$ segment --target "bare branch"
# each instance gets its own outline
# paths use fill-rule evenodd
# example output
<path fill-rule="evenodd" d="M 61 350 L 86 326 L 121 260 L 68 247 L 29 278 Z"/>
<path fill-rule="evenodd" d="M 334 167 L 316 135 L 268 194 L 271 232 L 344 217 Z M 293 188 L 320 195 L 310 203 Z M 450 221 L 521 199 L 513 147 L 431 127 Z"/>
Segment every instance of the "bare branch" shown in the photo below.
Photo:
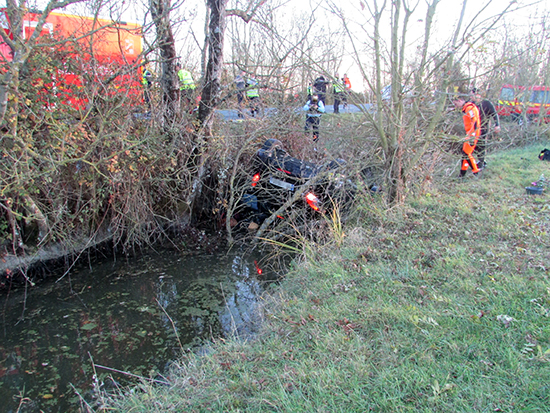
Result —
<path fill-rule="evenodd" d="M 249 3 L 247 10 L 234 9 L 230 9 L 226 10 L 226 16 L 235 16 L 241 18 L 245 23 L 249 23 L 253 19 L 259 8 L 265 4 L 268 0 L 261 0 L 256 3 L 254 0 Z"/>

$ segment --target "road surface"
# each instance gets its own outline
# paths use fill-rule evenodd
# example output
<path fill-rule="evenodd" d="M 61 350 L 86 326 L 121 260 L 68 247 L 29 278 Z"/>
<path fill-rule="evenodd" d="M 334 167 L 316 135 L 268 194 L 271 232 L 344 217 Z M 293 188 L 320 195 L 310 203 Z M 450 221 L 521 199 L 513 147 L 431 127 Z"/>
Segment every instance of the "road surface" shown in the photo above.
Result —
<path fill-rule="evenodd" d="M 348 104 L 347 109 L 340 108 L 340 114 L 349 113 L 357 113 L 369 110 L 372 106 L 371 104 L 367 104 L 357 105 Z M 237 109 L 224 109 L 215 111 L 222 116 L 226 120 L 239 120 L 238 113 Z M 264 110 L 264 115 L 268 116 L 276 113 L 276 108 L 268 108 Z M 325 105 L 326 113 L 334 113 L 333 105 Z M 246 109 L 244 110 L 245 116 L 249 115 L 249 111 Z M 298 112 L 302 112 L 301 106 L 295 109 Z"/>

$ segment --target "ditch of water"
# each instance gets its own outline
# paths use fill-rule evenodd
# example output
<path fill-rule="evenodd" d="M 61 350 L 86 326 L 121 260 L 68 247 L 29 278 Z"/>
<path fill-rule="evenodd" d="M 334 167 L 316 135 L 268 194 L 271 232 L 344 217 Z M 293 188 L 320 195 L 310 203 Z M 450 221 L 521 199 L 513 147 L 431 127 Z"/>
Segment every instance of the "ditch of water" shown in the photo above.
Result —
<path fill-rule="evenodd" d="M 128 376 L 114 371 L 118 370 L 149 378 L 165 372 L 168 365 L 185 351 L 198 347 L 205 341 L 234 334 L 253 335 L 258 326 L 257 311 L 260 296 L 269 281 L 261 274 L 254 258 L 238 255 L 181 256 L 172 250 L 130 259 L 107 259 L 93 265 L 74 269 L 62 279 L 51 278 L 27 290 L 12 291 L 2 296 L 0 350 L 0 412 L 61 412 L 78 411 L 82 398 L 90 399 L 95 368 L 100 383 L 110 376 L 120 383 L 128 382 Z"/>

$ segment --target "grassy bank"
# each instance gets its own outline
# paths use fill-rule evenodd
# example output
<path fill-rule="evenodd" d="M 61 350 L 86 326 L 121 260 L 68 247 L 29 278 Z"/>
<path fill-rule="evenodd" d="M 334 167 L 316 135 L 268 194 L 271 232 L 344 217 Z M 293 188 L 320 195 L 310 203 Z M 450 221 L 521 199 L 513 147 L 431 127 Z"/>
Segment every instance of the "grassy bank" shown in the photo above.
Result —
<path fill-rule="evenodd" d="M 398 210 L 386 210 L 376 196 L 363 199 L 353 220 L 340 230 L 334 225 L 333 242 L 321 248 L 303 245 L 303 260 L 265 300 L 263 332 L 253 341 L 223 340 L 211 345 L 206 356 L 188 355 L 168 377 L 170 385 L 140 384 L 109 401 L 105 411 L 144 412 L 459 412 L 548 412 L 550 404 L 550 222 L 549 187 L 542 196 L 527 195 L 524 188 L 543 173 L 550 178 L 550 163 L 536 159 L 544 145 L 539 145 L 493 154 L 482 177 L 434 183 L 425 193 Z"/>

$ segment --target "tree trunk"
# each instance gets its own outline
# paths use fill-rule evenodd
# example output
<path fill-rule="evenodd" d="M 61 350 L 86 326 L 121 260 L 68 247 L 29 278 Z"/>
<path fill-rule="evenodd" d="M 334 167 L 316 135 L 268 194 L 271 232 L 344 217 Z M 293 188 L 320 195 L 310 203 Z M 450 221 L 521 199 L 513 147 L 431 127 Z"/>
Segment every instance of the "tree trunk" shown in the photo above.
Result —
<path fill-rule="evenodd" d="M 223 67 L 223 54 L 224 36 L 226 25 L 226 5 L 229 0 L 208 0 L 208 5 L 211 11 L 210 16 L 208 51 L 208 61 L 204 80 L 198 118 L 201 127 L 209 136 L 212 119 L 212 113 L 219 100 L 220 94 L 220 84 L 221 74 Z"/>
<path fill-rule="evenodd" d="M 10 198 L 6 198 L 2 196 L 0 199 L 0 207 L 5 210 L 9 227 L 11 231 L 12 239 L 12 251 L 15 256 L 18 250 L 24 246 L 20 233 L 20 231 L 15 214 L 12 209 L 13 202 Z"/>
<path fill-rule="evenodd" d="M 169 125 L 179 118 L 179 89 L 177 81 L 176 66 L 177 53 L 176 52 L 175 41 L 170 22 L 171 0 L 150 0 L 150 7 L 153 20 L 157 33 L 157 42 L 160 53 L 161 65 L 161 71 L 160 82 L 162 97 L 162 114 L 164 121 L 164 127 L 169 129 Z"/>
<path fill-rule="evenodd" d="M 387 186 L 388 200 L 391 205 L 395 205 L 403 202 L 405 197 L 406 175 L 404 171 L 403 153 L 404 147 L 403 137 L 401 132 L 395 145 L 391 143 L 386 156 Z"/>
<path fill-rule="evenodd" d="M 39 243 L 43 242 L 46 238 L 50 230 L 48 222 L 45 216 L 34 200 L 31 196 L 27 194 L 24 198 L 27 208 L 31 214 L 32 219 L 36 222 L 39 230 L 38 239 Z"/>

